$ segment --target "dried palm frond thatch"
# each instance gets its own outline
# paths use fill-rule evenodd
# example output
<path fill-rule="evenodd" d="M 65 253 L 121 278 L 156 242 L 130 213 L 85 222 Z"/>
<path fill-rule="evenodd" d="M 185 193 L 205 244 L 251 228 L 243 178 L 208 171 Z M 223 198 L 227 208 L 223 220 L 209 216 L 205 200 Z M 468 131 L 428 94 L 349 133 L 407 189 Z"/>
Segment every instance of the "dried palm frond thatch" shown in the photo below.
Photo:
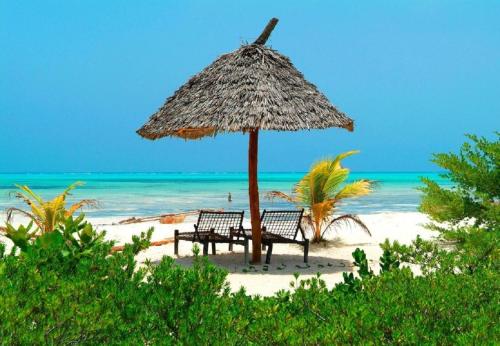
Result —
<path fill-rule="evenodd" d="M 151 139 L 155 139 L 167 136 L 176 136 L 190 139 L 213 135 L 222 132 L 237 132 L 257 128 L 265 130 L 291 131 L 340 127 L 353 130 L 353 121 L 331 104 L 326 97 L 295 68 L 289 59 L 271 48 L 256 44 L 248 44 L 231 53 L 223 55 L 177 90 L 156 113 L 152 115 L 148 122 L 137 131 L 141 136 Z"/>

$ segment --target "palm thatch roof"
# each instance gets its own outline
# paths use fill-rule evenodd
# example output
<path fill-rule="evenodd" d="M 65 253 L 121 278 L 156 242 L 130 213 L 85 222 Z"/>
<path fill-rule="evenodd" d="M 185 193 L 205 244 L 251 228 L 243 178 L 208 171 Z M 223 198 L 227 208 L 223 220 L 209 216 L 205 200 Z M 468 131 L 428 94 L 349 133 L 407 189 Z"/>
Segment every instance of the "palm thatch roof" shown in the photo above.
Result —
<path fill-rule="evenodd" d="M 223 132 L 247 131 L 253 129 L 291 131 L 337 127 L 353 130 L 353 121 L 329 102 L 327 98 L 295 68 L 289 59 L 276 51 L 261 44 L 255 43 L 242 46 L 235 51 L 221 56 L 177 90 L 137 133 L 149 139 L 156 139 L 166 136 L 176 136 L 184 138 L 198 138 Z"/>

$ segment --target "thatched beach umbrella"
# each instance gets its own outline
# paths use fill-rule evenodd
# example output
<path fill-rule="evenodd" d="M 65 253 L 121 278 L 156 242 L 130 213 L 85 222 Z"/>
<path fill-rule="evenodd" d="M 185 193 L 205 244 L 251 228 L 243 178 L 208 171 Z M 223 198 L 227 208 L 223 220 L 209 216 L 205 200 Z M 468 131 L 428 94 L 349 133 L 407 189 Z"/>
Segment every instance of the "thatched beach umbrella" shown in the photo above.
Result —
<path fill-rule="evenodd" d="M 187 139 L 196 139 L 224 132 L 243 132 L 249 134 L 248 170 L 249 184 L 249 195 L 253 243 L 252 257 L 254 263 L 260 263 L 261 253 L 261 236 L 259 200 L 257 176 L 258 136 L 259 130 L 293 131 L 337 127 L 353 130 L 353 121 L 333 106 L 323 94 L 312 84 L 305 80 L 303 76 L 293 65 L 289 59 L 271 48 L 264 46 L 278 20 L 273 17 L 255 43 L 245 45 L 233 52 L 221 56 L 176 91 L 137 133 L 143 137 L 154 140 L 166 136 L 175 136 Z"/>

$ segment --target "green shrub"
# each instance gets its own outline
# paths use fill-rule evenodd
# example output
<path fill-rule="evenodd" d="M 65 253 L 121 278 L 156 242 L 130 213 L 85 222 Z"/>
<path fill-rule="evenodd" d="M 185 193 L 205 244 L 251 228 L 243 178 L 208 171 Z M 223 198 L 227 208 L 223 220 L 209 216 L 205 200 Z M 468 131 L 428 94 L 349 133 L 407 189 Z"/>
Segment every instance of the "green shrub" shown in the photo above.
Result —
<path fill-rule="evenodd" d="M 202 332 L 205 326 L 215 326 L 225 331 L 230 326 L 220 323 L 219 316 L 225 305 L 212 305 L 219 299 L 230 296 L 225 280 L 225 272 L 208 263 L 206 258 L 196 258 L 194 266 L 189 269 L 183 269 L 174 264 L 173 259 L 165 257 L 157 266 L 149 263 L 143 268 L 137 268 L 134 256 L 148 245 L 153 230 L 132 239 L 134 243 L 126 245 L 123 252 L 111 252 L 113 243 L 102 241 L 102 235 L 90 236 L 96 232 L 86 223 L 82 224 L 80 220 L 67 220 L 62 227 L 35 240 L 18 255 L 4 255 L 2 243 L 0 262 L 0 339 L 4 344 L 134 343 L 162 343 L 179 339 L 193 342 L 209 335 Z M 81 235 L 75 244 L 69 241 L 68 235 L 73 234 L 76 229 L 89 236 L 85 241 Z M 81 244 L 93 244 L 87 248 Z M 91 239 L 101 239 L 92 243 Z"/>
<path fill-rule="evenodd" d="M 273 297 L 250 297 L 243 292 L 230 293 L 225 279 L 226 273 L 196 254 L 193 267 L 181 268 L 166 256 L 157 264 L 149 263 L 139 268 L 134 259 L 135 254 L 146 247 L 152 232 L 137 237 L 119 253 L 110 253 L 112 243 L 103 241 L 93 247 L 91 256 L 70 257 L 61 255 L 64 244 L 55 241 L 48 247 L 34 242 L 31 250 L 17 255 L 5 255 L 0 246 L 0 338 L 4 344 L 225 344 L 233 345 L 302 344 L 370 344 L 390 343 L 405 344 L 426 343 L 453 344 L 484 343 L 499 341 L 496 320 L 499 313 L 498 295 L 500 278 L 497 271 L 481 269 L 470 275 L 437 272 L 423 277 L 414 277 L 408 268 L 400 268 L 392 254 L 386 251 L 381 259 L 382 267 L 380 275 L 375 275 L 368 265 L 364 253 L 358 249 L 353 254 L 359 274 L 329 290 L 320 277 L 292 282 L 292 290 L 279 292 Z"/>
<path fill-rule="evenodd" d="M 496 133 L 497 139 L 493 141 L 471 135 L 467 137 L 473 142 L 463 144 L 458 154 L 435 154 L 433 161 L 447 171 L 442 175 L 454 184 L 451 188 L 439 186 L 436 182 L 423 178 L 425 186 L 421 189 L 423 194 L 420 210 L 428 215 L 434 222 L 428 226 L 440 233 L 440 242 L 423 240 L 419 237 L 409 246 L 388 242 L 382 243 L 382 248 L 392 253 L 401 261 L 420 265 L 425 274 L 437 270 L 453 273 L 459 272 L 470 273 L 482 267 L 500 270 L 500 261 L 500 148 L 499 133 Z"/>
<path fill-rule="evenodd" d="M 455 239 L 453 229 L 464 227 L 464 223 L 472 223 L 476 226 L 491 230 L 494 229 L 499 230 L 500 224 L 500 133 L 496 132 L 496 140 L 492 141 L 472 135 L 467 135 L 472 143 L 467 142 L 463 144 L 458 154 L 450 153 L 435 154 L 432 161 L 445 171 L 443 177 L 447 178 L 455 185 L 450 189 L 442 187 L 435 182 L 426 178 L 422 179 L 425 185 L 422 189 L 423 195 L 420 210 L 428 215 L 436 222 L 447 224 L 443 227 L 434 223 L 435 228 L 441 231 L 450 239 Z"/>
<path fill-rule="evenodd" d="M 407 268 L 400 269 L 394 256 L 386 252 L 381 259 L 385 266 L 379 275 L 374 275 L 364 260 L 364 253 L 358 248 L 353 254 L 359 275 L 354 279 L 354 289 L 347 289 L 353 282 L 350 278 L 329 291 L 320 277 L 294 282 L 294 292 L 282 292 L 270 298 L 254 299 L 251 305 L 257 317 L 246 331 L 245 340 L 250 340 L 258 344 L 413 344 L 489 344 L 499 340 L 499 330 L 496 321 L 499 311 L 499 276 L 497 271 L 478 271 L 471 275 L 440 273 L 417 277 Z"/>

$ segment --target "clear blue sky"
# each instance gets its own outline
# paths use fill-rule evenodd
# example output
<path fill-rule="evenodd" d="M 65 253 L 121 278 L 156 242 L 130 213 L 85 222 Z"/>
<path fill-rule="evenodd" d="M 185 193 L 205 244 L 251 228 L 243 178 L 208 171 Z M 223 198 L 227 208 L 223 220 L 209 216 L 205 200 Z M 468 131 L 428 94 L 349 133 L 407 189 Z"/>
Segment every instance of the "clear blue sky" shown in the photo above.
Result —
<path fill-rule="evenodd" d="M 339 108 L 355 119 L 356 128 L 354 134 L 340 129 L 293 133 L 263 132 L 260 143 L 260 171 L 305 171 L 315 159 L 352 149 L 361 149 L 361 154 L 349 160 L 348 165 L 356 171 L 422 171 L 435 169 L 429 161 L 430 153 L 455 150 L 463 140 L 464 132 L 490 136 L 500 125 L 500 1 L 138 1 L 67 1 L 30 1 L 0 0 L 0 172 L 101 171 L 246 171 L 247 137 L 241 134 L 221 135 L 213 139 L 190 141 L 168 138 L 153 142 L 140 138 L 135 132 L 178 87 L 221 54 L 237 49 L 242 43 L 253 41 L 271 17 L 278 17 L 280 21 L 269 41 L 272 47 L 290 57 L 295 66 Z"/>

